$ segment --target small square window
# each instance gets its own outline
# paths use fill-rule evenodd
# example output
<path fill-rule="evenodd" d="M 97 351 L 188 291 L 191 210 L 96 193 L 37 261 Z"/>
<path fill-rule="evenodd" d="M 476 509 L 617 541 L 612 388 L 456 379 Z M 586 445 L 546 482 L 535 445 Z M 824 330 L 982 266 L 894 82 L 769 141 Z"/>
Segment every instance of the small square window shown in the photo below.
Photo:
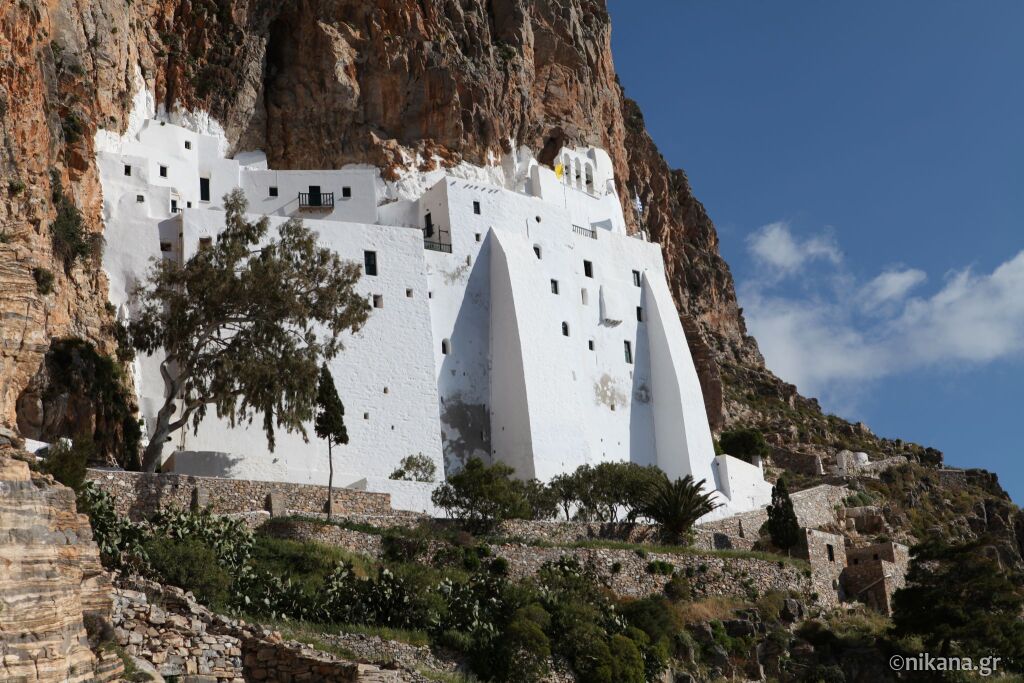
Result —
<path fill-rule="evenodd" d="M 481 215 L 481 206 L 479 201 L 473 201 L 473 213 L 477 215 Z"/>
<path fill-rule="evenodd" d="M 406 294 L 407 298 L 412 298 L 414 294 L 414 290 L 410 288 L 406 288 Z"/>
<path fill-rule="evenodd" d="M 168 167 L 160 164 L 159 169 L 159 176 L 165 179 L 168 175 Z"/>
<path fill-rule="evenodd" d="M 343 198 L 351 198 L 352 194 L 351 189 L 351 187 L 345 186 L 342 187 L 342 191 L 341 193 Z"/>
<path fill-rule="evenodd" d="M 192 203 L 191 201 L 187 201 L 186 204 L 186 208 L 192 208 Z"/>
<path fill-rule="evenodd" d="M 131 176 L 132 174 L 132 166 L 125 163 L 123 171 L 125 176 Z"/>
<path fill-rule="evenodd" d="M 475 233 L 475 241 L 479 243 L 480 242 L 481 242 L 482 237 L 481 233 Z"/>
<path fill-rule="evenodd" d="M 632 346 L 630 341 L 626 340 L 624 342 L 624 354 L 625 360 L 627 364 L 632 364 L 633 362 Z"/>
<path fill-rule="evenodd" d="M 373 307 L 378 309 L 383 308 L 384 304 L 383 295 L 374 294 L 372 298 L 373 302 Z"/>
<path fill-rule="evenodd" d="M 363 417 L 364 420 L 369 420 L 369 414 L 368 412 L 364 412 Z"/>
<path fill-rule="evenodd" d="M 136 199 L 137 203 L 142 203 L 146 200 L 145 199 L 144 195 L 140 194 L 138 194 L 137 196 L 136 194 Z"/>
<path fill-rule="evenodd" d="M 632 271 L 633 282 L 635 286 L 640 287 L 641 285 L 641 273 L 637 269 Z"/>
<path fill-rule="evenodd" d="M 378 274 L 377 263 L 377 256 L 375 251 L 364 251 L 364 271 L 367 276 L 375 276 Z"/>
<path fill-rule="evenodd" d="M 589 340 L 588 343 L 588 348 L 591 352 L 595 350 L 595 341 L 593 340 Z"/>
<path fill-rule="evenodd" d="M 642 306 L 637 306 L 636 309 L 636 318 L 638 322 L 643 322 L 644 318 L 643 317 L 643 310 Z"/>
<path fill-rule="evenodd" d="M 269 196 L 272 197 L 277 197 L 278 195 L 278 187 L 276 186 L 270 186 L 269 189 Z"/>
<path fill-rule="evenodd" d="M 830 544 L 826 544 L 828 559 L 829 562 L 835 562 L 835 558 L 834 547 Z"/>
<path fill-rule="evenodd" d="M 584 260 L 583 265 L 584 263 L 584 273 L 586 277 L 591 278 L 593 277 L 593 266 L 592 261 Z"/>
<path fill-rule="evenodd" d="M 160 241 L 160 248 L 162 252 L 168 252 L 172 251 L 172 245 L 170 242 Z"/>
<path fill-rule="evenodd" d="M 205 250 L 212 248 L 212 237 L 201 237 L 198 242 L 199 247 L 200 251 Z"/>
<path fill-rule="evenodd" d="M 559 288 L 558 281 L 553 278 L 550 282 L 551 292 L 556 295 L 559 294 Z"/>
<path fill-rule="evenodd" d="M 184 141 L 184 146 L 186 150 L 191 150 L 192 148 L 192 142 L 188 140 Z"/>

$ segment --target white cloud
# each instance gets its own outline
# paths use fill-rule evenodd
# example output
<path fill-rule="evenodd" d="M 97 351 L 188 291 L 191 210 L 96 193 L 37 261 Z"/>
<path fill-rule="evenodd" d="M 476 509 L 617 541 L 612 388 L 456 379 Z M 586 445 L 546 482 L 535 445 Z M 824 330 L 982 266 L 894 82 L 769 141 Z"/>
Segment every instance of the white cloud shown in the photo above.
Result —
<path fill-rule="evenodd" d="M 867 309 L 873 309 L 883 305 L 902 301 L 913 288 L 927 280 L 927 275 L 924 271 L 908 268 L 906 269 L 891 269 L 880 274 L 863 287 L 861 291 L 862 305 Z"/>
<path fill-rule="evenodd" d="M 842 254 L 833 236 L 829 234 L 818 235 L 802 241 L 794 236 L 787 222 L 776 222 L 761 227 L 747 238 L 747 246 L 754 259 L 761 265 L 769 268 L 779 275 L 791 274 L 807 262 L 815 260 L 825 260 L 838 265 L 842 260 Z"/>
<path fill-rule="evenodd" d="M 988 273 L 974 273 L 969 267 L 949 274 L 938 290 L 926 295 L 909 296 L 928 279 L 922 270 L 903 267 L 888 269 L 863 284 L 840 267 L 833 272 L 815 276 L 802 272 L 803 290 L 778 287 L 779 282 L 750 279 L 738 287 L 750 331 L 756 337 L 769 367 L 785 380 L 795 383 L 803 392 L 841 403 L 863 392 L 874 380 L 925 368 L 955 369 L 1004 359 L 1024 357 L 1024 250 Z M 794 240 L 784 224 L 773 224 L 760 229 L 748 242 L 753 257 L 760 263 L 791 270 L 808 260 L 806 245 Z M 837 246 L 827 254 L 841 254 Z M 788 237 L 796 252 L 785 245 Z M 784 246 L 773 251 L 765 245 Z M 839 258 L 824 257 L 839 265 Z M 777 256 L 773 262 L 765 253 Z"/>

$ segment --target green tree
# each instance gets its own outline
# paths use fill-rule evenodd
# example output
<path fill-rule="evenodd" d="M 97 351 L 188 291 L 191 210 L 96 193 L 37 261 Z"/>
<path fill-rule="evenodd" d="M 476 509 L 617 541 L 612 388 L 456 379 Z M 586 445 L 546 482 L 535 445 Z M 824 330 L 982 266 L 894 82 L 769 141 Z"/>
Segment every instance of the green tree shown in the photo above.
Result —
<path fill-rule="evenodd" d="M 487 466 L 478 458 L 470 458 L 460 472 L 449 477 L 446 483 L 438 487 L 432 494 L 432 501 L 449 515 L 460 519 L 473 530 L 486 531 L 505 518 L 529 518 L 531 514 L 520 483 L 512 479 L 513 468 L 501 463 Z"/>
<path fill-rule="evenodd" d="M 436 465 L 430 458 L 421 453 L 404 457 L 401 461 L 399 467 L 394 470 L 389 477 L 391 480 L 404 480 L 431 483 L 435 481 L 436 473 Z"/>
<path fill-rule="evenodd" d="M 579 492 L 578 479 L 571 473 L 562 473 L 554 477 L 549 481 L 548 486 L 557 508 L 559 508 L 563 511 L 566 520 L 571 519 L 571 510 L 579 501 Z"/>
<path fill-rule="evenodd" d="M 719 441 L 721 450 L 726 454 L 751 462 L 754 456 L 765 457 L 770 454 L 770 449 L 761 432 L 751 428 L 741 428 L 723 432 Z"/>
<path fill-rule="evenodd" d="M 82 490 L 85 480 L 89 461 L 95 457 L 96 449 L 90 434 L 85 433 L 71 441 L 62 438 L 48 448 L 41 468 L 44 472 L 52 475 L 56 481 L 78 492 Z"/>
<path fill-rule="evenodd" d="M 765 526 L 773 544 L 780 549 L 787 551 L 798 543 L 800 538 L 800 528 L 786 484 L 784 479 L 780 478 L 778 482 L 772 489 L 772 501 L 767 510 L 767 519 Z"/>
<path fill-rule="evenodd" d="M 171 260 L 157 260 L 146 281 L 134 290 L 141 310 L 129 327 L 134 347 L 150 355 L 160 352 L 165 401 L 159 411 L 142 462 L 145 471 L 155 471 L 170 435 L 191 421 L 196 429 L 210 406 L 233 426 L 262 415 L 262 426 L 272 450 L 277 427 L 306 435 L 304 424 L 314 417 L 320 363 L 341 351 L 341 334 L 361 328 L 370 311 L 369 303 L 354 290 L 361 273 L 359 264 L 344 261 L 332 250 L 316 246 L 316 234 L 295 218 L 279 226 L 277 238 L 268 237 L 270 224 L 266 217 L 251 223 L 245 216 L 246 200 L 238 189 L 225 197 L 225 228 L 212 245 L 197 252 L 182 265 Z"/>
<path fill-rule="evenodd" d="M 315 420 L 315 430 L 318 437 L 326 440 L 328 447 L 329 470 L 327 512 L 327 518 L 331 520 L 333 513 L 333 446 L 347 444 L 349 439 L 344 421 L 344 407 L 336 389 L 335 383 L 326 363 L 321 366 L 318 382 L 317 395 L 317 412 Z"/>
<path fill-rule="evenodd" d="M 720 506 L 714 499 L 714 492 L 704 492 L 705 479 L 695 482 L 691 474 L 671 482 L 664 474 L 656 482 L 648 487 L 644 502 L 638 509 L 639 514 L 649 518 L 661 525 L 663 534 L 673 542 L 682 542 L 698 519 Z"/>
<path fill-rule="evenodd" d="M 914 547 L 905 587 L 894 594 L 894 633 L 901 636 L 920 635 L 927 651 L 943 656 L 958 655 L 976 657 L 998 655 L 1005 658 L 999 668 L 1014 671 L 1024 671 L 1024 621 L 1020 618 L 1024 605 L 1024 579 L 1018 571 L 1001 563 L 997 548 L 990 539 L 983 538 L 953 546 L 940 539 L 932 539 Z"/>

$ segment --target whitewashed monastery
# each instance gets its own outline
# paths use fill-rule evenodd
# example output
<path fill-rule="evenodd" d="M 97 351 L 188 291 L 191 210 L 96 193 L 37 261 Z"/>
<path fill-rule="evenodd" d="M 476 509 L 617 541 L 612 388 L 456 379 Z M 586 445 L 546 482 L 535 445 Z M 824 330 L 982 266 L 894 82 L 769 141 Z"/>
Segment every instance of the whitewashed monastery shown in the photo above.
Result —
<path fill-rule="evenodd" d="M 236 187 L 244 190 L 251 214 L 269 216 L 274 225 L 299 216 L 319 234 L 320 242 L 364 266 L 359 288 L 373 303 L 370 320 L 330 365 L 345 407 L 350 444 L 335 453 L 335 484 L 391 493 L 395 507 L 429 511 L 431 484 L 390 480 L 389 475 L 409 454 L 423 454 L 435 462 L 439 473 L 455 471 L 470 456 L 509 464 L 519 477 L 545 480 L 589 462 L 622 461 L 657 465 L 673 478 L 691 474 L 717 489 L 722 506 L 715 518 L 765 505 L 771 496 L 760 467 L 729 456 L 715 456 L 696 371 L 667 285 L 660 246 L 627 234 L 609 156 L 600 149 L 564 149 L 554 170 L 536 162 L 526 148 L 487 169 L 469 167 L 410 176 L 398 183 L 385 183 L 374 167 L 310 171 L 270 171 L 261 152 L 224 158 L 225 140 L 149 117 L 126 136 L 97 135 L 97 152 L 103 185 L 106 246 L 104 265 L 110 280 L 110 298 L 124 318 L 132 315 L 131 286 L 145 275 L 151 259 L 187 259 L 223 228 L 222 197 Z M 271 453 L 261 429 L 233 428 L 210 414 L 195 434 L 188 428 L 177 435 L 164 471 L 326 485 L 327 447 L 314 437 L 280 434 Z M 138 358 L 135 379 L 143 419 L 151 422 L 164 398 L 157 358 Z"/>

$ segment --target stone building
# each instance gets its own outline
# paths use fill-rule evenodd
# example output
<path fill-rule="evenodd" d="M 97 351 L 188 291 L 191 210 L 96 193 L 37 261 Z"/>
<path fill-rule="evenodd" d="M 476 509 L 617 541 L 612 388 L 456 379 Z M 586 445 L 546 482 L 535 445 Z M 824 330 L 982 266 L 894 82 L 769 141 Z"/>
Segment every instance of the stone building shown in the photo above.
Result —
<path fill-rule="evenodd" d="M 892 614 L 892 599 L 894 592 L 905 585 L 905 577 L 909 564 L 909 551 L 907 546 L 889 541 L 847 550 L 847 567 L 842 576 L 842 583 L 849 599 L 863 602 L 873 609 L 884 614 Z"/>
<path fill-rule="evenodd" d="M 718 517 L 758 508 L 771 500 L 761 467 L 727 456 L 715 456 L 696 370 L 668 287 L 660 246 L 627 234 L 609 155 L 597 148 L 562 149 L 553 168 L 539 163 L 525 147 L 486 167 L 466 166 L 414 173 L 393 182 L 384 182 L 377 168 L 305 171 L 272 171 L 259 151 L 226 156 L 226 142 L 211 122 L 204 133 L 141 113 L 123 137 L 100 131 L 95 144 L 103 187 L 106 248 L 103 262 L 110 279 L 110 298 L 123 319 L 132 316 L 131 286 L 143 277 L 151 259 L 186 260 L 223 230 L 223 195 L 241 187 L 253 217 L 268 216 L 272 229 L 297 216 L 318 233 L 320 242 L 364 268 L 358 287 L 374 308 L 362 331 L 343 340 L 347 349 L 330 363 L 344 404 L 351 443 L 336 455 L 335 484 L 389 493 L 397 508 L 430 511 L 431 484 L 389 480 L 389 475 L 407 455 L 424 454 L 443 472 L 456 471 L 470 456 L 510 464 L 518 477 L 547 479 L 585 464 L 619 460 L 658 466 L 673 478 L 691 474 L 718 492 Z M 280 433 L 272 453 L 260 429 L 234 428 L 210 414 L 197 429 L 179 431 L 164 470 L 178 473 L 300 483 L 326 484 L 326 448 L 315 439 Z M 165 398 L 158 357 L 137 359 L 134 377 L 143 419 L 150 422 Z"/>

